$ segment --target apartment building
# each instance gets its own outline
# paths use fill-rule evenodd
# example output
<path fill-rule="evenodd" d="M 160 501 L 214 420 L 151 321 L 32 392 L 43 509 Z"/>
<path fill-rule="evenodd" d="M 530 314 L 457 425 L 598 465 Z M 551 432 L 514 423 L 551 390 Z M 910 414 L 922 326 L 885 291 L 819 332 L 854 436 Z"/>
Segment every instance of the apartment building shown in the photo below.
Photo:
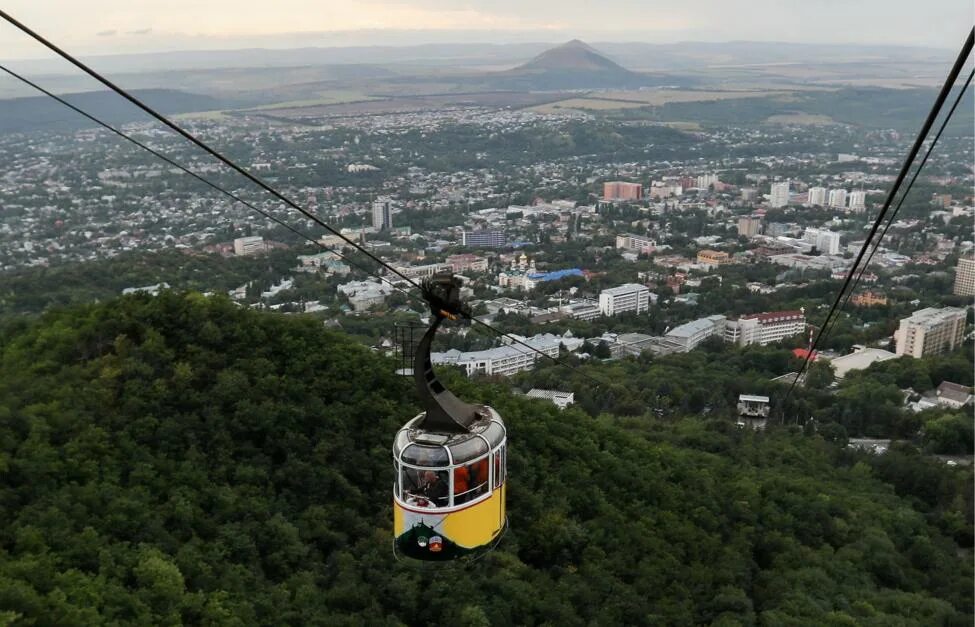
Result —
<path fill-rule="evenodd" d="M 895 332 L 896 354 L 912 356 L 916 358 L 949 352 L 960 346 L 963 340 L 966 320 L 966 310 L 961 308 L 947 307 L 943 308 L 927 308 L 914 312 L 910 317 L 901 320 L 898 328 Z"/>

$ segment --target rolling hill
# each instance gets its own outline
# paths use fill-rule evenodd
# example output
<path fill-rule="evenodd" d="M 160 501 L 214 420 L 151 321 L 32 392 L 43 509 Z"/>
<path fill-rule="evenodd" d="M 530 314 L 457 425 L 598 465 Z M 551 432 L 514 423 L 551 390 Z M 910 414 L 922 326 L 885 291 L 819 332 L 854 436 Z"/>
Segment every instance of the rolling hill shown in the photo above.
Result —
<path fill-rule="evenodd" d="M 48 97 L 38 96 L 0 100 L 0 132 L 24 132 L 37 130 L 60 131 L 72 131 L 96 125 Z M 91 91 L 67 94 L 61 96 L 68 102 L 109 123 L 117 125 L 140 120 L 147 120 L 148 116 L 111 91 Z M 174 114 L 213 110 L 227 107 L 230 102 L 208 96 L 169 89 L 132 90 L 132 94 L 164 114 Z"/>

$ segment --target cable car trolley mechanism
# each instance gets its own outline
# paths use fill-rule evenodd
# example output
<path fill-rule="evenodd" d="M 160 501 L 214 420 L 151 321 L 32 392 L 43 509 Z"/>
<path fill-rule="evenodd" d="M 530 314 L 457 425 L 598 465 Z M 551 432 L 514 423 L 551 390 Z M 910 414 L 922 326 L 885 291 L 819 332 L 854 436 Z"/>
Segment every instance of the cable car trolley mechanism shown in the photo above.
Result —
<path fill-rule="evenodd" d="M 432 309 L 432 322 L 415 350 L 413 373 L 416 387 L 425 410 L 408 422 L 397 433 L 392 447 L 396 477 L 393 488 L 395 552 L 419 560 L 444 561 L 471 555 L 492 547 L 499 541 L 506 525 L 505 487 L 506 463 L 506 430 L 500 415 L 490 406 L 469 404 L 459 399 L 443 386 L 433 371 L 430 350 L 435 333 L 445 319 L 470 318 L 470 313 L 459 299 L 460 280 L 448 273 L 436 275 L 423 283 L 423 294 Z"/>

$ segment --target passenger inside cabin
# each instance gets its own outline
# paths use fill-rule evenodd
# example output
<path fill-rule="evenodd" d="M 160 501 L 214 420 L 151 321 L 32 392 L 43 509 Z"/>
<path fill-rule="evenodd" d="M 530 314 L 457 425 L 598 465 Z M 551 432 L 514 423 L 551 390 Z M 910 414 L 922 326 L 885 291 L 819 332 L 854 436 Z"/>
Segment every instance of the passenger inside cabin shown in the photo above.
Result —
<path fill-rule="evenodd" d="M 472 496 L 483 494 L 488 491 L 489 471 L 488 458 L 484 458 L 468 466 L 472 470 L 470 484 L 476 488 L 472 492 Z"/>
<path fill-rule="evenodd" d="M 443 507 L 447 505 L 448 489 L 447 482 L 442 479 L 438 473 L 431 470 L 425 470 L 422 476 L 423 484 L 420 492 L 435 505 L 438 507 Z"/>
<path fill-rule="evenodd" d="M 461 467 L 454 469 L 454 503 L 457 504 L 465 502 L 470 499 L 471 494 L 467 494 L 470 484 L 470 472 L 467 467 Z"/>

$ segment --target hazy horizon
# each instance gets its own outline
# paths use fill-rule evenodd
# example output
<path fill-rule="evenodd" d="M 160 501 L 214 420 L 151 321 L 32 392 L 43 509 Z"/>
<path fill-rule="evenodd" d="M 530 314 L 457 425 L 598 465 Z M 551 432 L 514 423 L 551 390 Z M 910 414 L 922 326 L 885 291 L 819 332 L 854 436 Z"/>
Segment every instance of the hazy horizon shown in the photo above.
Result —
<path fill-rule="evenodd" d="M 955 52 L 952 48 L 945 46 L 886 43 L 835 42 L 831 43 L 813 42 L 798 42 L 748 39 L 706 40 L 689 38 L 663 42 L 644 39 L 623 39 L 617 40 L 568 35 L 555 38 L 528 37 L 516 40 L 506 40 L 502 37 L 497 40 L 472 40 L 464 37 L 463 31 L 438 31 L 437 35 L 444 35 L 436 38 L 388 42 L 358 43 L 337 42 L 280 44 L 255 42 L 251 45 L 230 45 L 218 47 L 207 47 L 203 46 L 153 50 L 122 50 L 81 54 L 85 57 L 94 57 L 171 55 L 203 53 L 238 52 L 257 50 L 282 51 L 309 49 L 399 48 L 414 48 L 440 46 L 503 46 L 507 45 L 542 46 L 557 46 L 576 39 L 597 48 L 601 45 L 652 45 L 667 46 L 700 44 L 713 46 L 747 44 L 795 46 L 854 47 L 869 49 L 897 48 L 946 52 Z M 0 57 L 0 59 L 15 61 L 41 61 L 49 58 L 42 49 L 37 55 L 20 57 Z M 365 35 L 374 31 L 344 31 L 328 35 L 344 34 Z M 383 33 L 411 35 L 422 31 L 383 31 Z M 287 33 L 270 37 L 272 38 L 287 37 Z"/>
<path fill-rule="evenodd" d="M 889 46 L 952 49 L 962 41 L 975 15 L 971 4 L 952 0 L 933 0 L 925 5 L 925 25 L 919 28 L 915 5 L 900 1 L 866 0 L 850 5 L 824 0 L 801 2 L 717 2 L 713 0 L 661 0 L 650 11 L 633 0 L 607 0 L 597 10 L 580 2 L 555 3 L 545 0 L 530 3 L 427 0 L 358 3 L 353 9 L 345 4 L 307 0 L 283 0 L 272 10 L 251 9 L 232 0 L 214 0 L 201 7 L 188 0 L 131 4 L 122 0 L 94 0 L 84 5 L 61 6 L 28 0 L 8 0 L 4 10 L 75 54 L 102 55 L 235 50 L 255 48 L 284 49 L 315 47 L 395 46 L 466 44 L 558 43 L 576 38 L 595 43 L 647 43 L 652 44 L 749 42 L 799 44 Z M 24 60 L 46 58 L 43 48 L 5 23 L 0 31 L 0 58 Z"/>

